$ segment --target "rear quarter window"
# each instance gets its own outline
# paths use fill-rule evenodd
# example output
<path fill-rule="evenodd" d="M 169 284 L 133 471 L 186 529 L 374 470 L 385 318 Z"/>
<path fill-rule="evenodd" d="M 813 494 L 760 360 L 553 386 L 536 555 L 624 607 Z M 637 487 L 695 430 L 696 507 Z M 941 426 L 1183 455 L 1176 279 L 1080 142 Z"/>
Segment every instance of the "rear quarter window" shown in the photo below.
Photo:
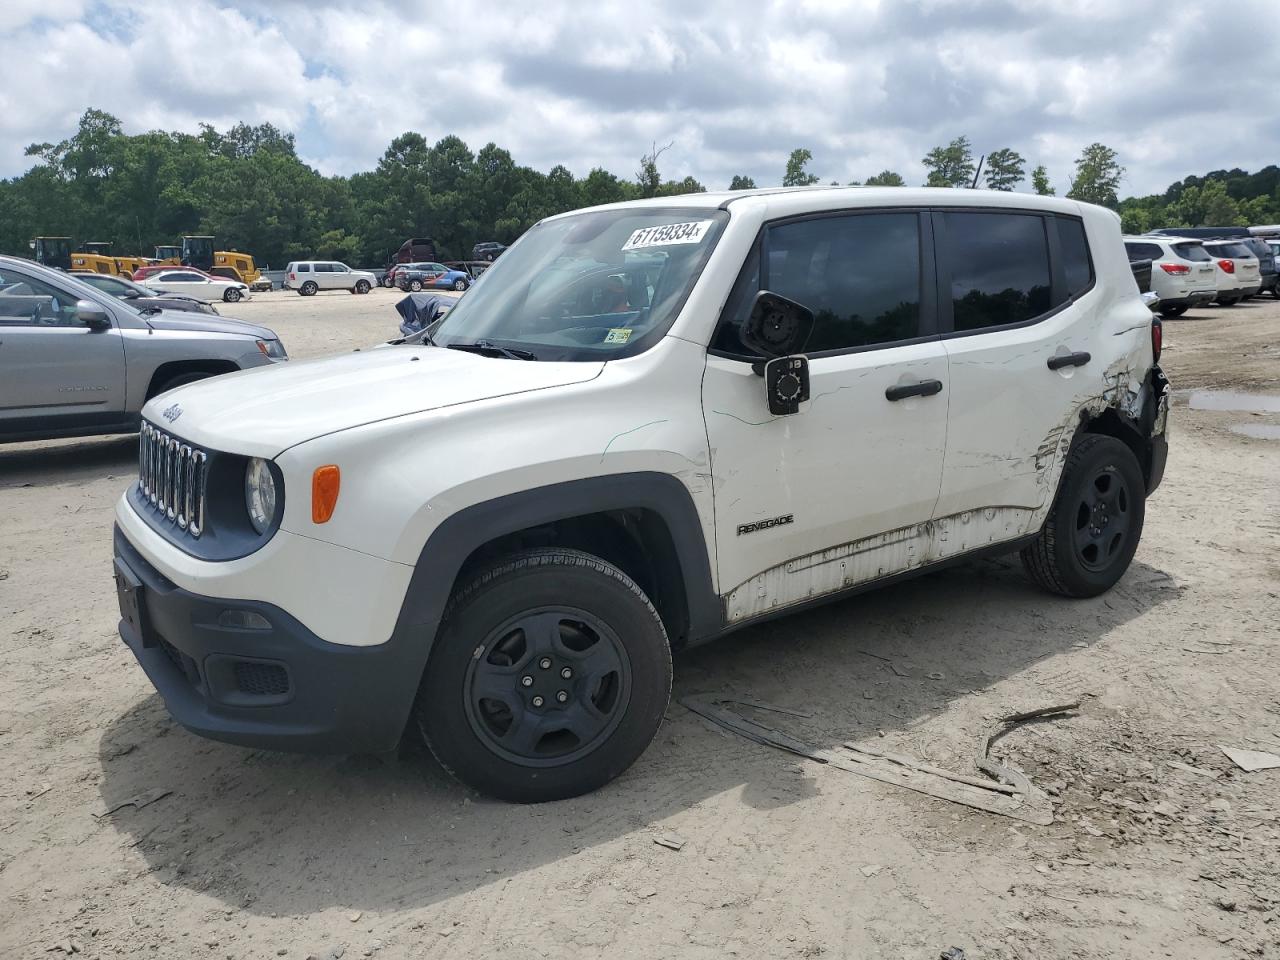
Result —
<path fill-rule="evenodd" d="M 1090 289 L 1094 282 L 1094 271 L 1086 233 L 1082 221 L 1074 218 L 1060 216 L 1056 218 L 1060 253 L 1063 268 L 1067 299 L 1074 299 Z M 1057 301 L 1063 298 L 1055 297 Z"/>

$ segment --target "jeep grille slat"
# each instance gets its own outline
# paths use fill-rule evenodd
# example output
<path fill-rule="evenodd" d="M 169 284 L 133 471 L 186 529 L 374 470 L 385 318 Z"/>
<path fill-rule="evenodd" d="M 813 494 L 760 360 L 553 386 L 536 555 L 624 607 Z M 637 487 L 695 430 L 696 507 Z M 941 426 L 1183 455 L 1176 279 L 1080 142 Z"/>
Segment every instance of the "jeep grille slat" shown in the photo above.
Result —
<path fill-rule="evenodd" d="M 140 433 L 138 486 L 143 499 L 153 505 L 161 519 L 171 523 L 189 536 L 197 538 L 204 532 L 206 489 L 207 453 L 144 421 Z"/>

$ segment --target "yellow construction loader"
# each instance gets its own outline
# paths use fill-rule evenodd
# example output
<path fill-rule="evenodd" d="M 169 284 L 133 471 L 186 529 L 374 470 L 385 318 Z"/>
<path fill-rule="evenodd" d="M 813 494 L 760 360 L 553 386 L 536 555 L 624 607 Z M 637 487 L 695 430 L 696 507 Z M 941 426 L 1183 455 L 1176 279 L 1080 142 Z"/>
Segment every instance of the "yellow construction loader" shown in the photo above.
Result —
<path fill-rule="evenodd" d="M 154 250 L 155 256 L 153 263 L 192 266 L 214 276 L 222 276 L 248 284 L 252 290 L 270 290 L 271 282 L 262 276 L 250 254 L 233 251 L 214 251 L 214 238 L 210 236 L 183 236 L 181 245 L 157 245 Z"/>

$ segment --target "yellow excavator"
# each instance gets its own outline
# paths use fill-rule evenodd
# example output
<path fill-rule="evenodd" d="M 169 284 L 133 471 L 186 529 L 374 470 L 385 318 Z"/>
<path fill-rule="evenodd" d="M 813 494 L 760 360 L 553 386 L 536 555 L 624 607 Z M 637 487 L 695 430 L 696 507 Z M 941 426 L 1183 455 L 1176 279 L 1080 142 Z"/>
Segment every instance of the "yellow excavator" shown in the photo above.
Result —
<path fill-rule="evenodd" d="M 153 263 L 191 266 L 215 276 L 222 276 L 245 283 L 253 290 L 271 289 L 271 281 L 262 276 L 250 254 L 233 251 L 214 251 L 214 238 L 210 236 L 183 236 L 181 245 L 157 245 L 154 250 L 155 257 Z"/>
<path fill-rule="evenodd" d="M 122 273 L 115 258 L 111 256 L 111 242 L 87 242 L 81 244 L 79 249 L 72 253 L 70 259 L 70 270 L 75 271 L 83 271 L 113 275 L 118 275 Z"/>

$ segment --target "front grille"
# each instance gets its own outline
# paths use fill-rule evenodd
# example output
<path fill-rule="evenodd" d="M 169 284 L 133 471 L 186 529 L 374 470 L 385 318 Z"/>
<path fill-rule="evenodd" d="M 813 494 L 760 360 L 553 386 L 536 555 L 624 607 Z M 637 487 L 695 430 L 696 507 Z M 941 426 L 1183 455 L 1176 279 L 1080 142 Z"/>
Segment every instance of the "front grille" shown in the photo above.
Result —
<path fill-rule="evenodd" d="M 237 687 L 240 692 L 254 696 L 281 696 L 289 692 L 289 678 L 286 669 L 282 665 L 248 661 L 237 661 L 234 666 L 234 674 Z"/>
<path fill-rule="evenodd" d="M 198 538 L 204 530 L 205 518 L 207 455 L 204 451 L 194 447 L 144 421 L 140 435 L 139 466 L 139 487 L 143 496 L 156 510 L 160 516 L 192 537 Z"/>

